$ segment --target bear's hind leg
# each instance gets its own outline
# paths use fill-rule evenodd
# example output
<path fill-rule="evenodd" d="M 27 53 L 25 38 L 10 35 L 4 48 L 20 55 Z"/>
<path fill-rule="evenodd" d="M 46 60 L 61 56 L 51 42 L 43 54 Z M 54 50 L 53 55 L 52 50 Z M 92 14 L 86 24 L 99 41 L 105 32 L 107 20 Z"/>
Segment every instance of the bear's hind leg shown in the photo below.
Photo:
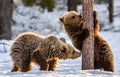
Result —
<path fill-rule="evenodd" d="M 13 65 L 13 67 L 11 71 L 11 72 L 15 72 L 18 71 L 18 68 L 15 62 Z"/>
<path fill-rule="evenodd" d="M 103 64 L 98 60 L 97 62 L 95 59 L 94 64 L 94 69 L 100 70 L 104 70 L 101 64 Z"/>
<path fill-rule="evenodd" d="M 32 61 L 38 65 L 40 66 L 40 70 L 43 70 L 48 71 L 48 69 L 49 65 L 46 61 L 42 56 L 43 55 L 41 55 L 39 50 L 37 50 L 33 52 L 32 57 Z"/>
<path fill-rule="evenodd" d="M 109 71 L 114 72 L 114 65 L 112 61 L 107 61 L 109 62 L 105 62 L 107 63 L 103 65 L 104 71 Z"/>
<path fill-rule="evenodd" d="M 109 71 L 114 72 L 114 67 L 105 68 L 107 67 L 104 68 L 105 71 Z"/>
<path fill-rule="evenodd" d="M 57 63 L 58 63 L 58 60 L 54 60 L 56 59 L 48 61 L 49 67 L 48 71 L 55 71 Z"/>

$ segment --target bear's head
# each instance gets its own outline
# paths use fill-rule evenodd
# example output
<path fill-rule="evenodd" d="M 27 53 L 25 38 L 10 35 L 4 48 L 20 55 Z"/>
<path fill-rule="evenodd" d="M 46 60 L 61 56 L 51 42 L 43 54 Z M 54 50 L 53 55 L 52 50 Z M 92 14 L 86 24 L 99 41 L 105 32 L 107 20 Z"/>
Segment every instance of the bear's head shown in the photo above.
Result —
<path fill-rule="evenodd" d="M 74 27 L 75 26 L 80 26 L 81 24 L 82 22 L 83 24 L 83 20 L 82 16 L 75 11 L 71 11 L 67 12 L 61 17 L 59 19 L 64 25 L 65 26 L 69 25 Z"/>
<path fill-rule="evenodd" d="M 67 59 L 75 59 L 81 56 L 81 53 L 76 51 L 70 44 L 68 44 L 64 38 L 60 38 L 60 39 L 64 44 L 65 42 L 64 49 L 62 52 L 66 53 Z"/>
<path fill-rule="evenodd" d="M 45 39 L 43 40 L 45 41 L 40 42 L 39 47 L 38 45 L 38 49 L 37 47 L 33 52 L 32 56 L 34 57 L 32 58 L 36 58 L 37 56 L 38 60 L 40 56 L 46 60 L 47 61 L 55 58 L 62 59 L 74 59 L 80 57 L 81 53 L 76 51 L 75 50 L 72 46 L 67 43 L 66 42 L 64 38 L 62 38 L 58 39 L 57 37 L 53 36 L 49 36 Z"/>

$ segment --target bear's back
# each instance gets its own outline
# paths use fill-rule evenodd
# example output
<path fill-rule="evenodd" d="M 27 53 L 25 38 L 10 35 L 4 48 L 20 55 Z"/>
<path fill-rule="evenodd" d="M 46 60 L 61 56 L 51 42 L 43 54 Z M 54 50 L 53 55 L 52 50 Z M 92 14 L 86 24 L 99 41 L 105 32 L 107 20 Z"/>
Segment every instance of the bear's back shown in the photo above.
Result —
<path fill-rule="evenodd" d="M 101 64 L 107 62 L 108 61 L 113 61 L 114 58 L 113 53 L 110 46 L 106 40 L 99 34 L 95 36 L 94 39 L 95 39 L 94 42 L 94 51 L 95 57 L 94 55 L 95 59 L 95 63 Z M 96 66 L 99 67 L 99 65 Z M 104 62 L 103 61 L 104 59 Z M 107 63 L 106 64 L 107 66 Z M 109 64 L 108 63 L 108 65 L 109 65 Z M 103 66 L 103 65 L 102 64 L 102 66 Z"/>
<path fill-rule="evenodd" d="M 64 43 L 56 37 L 54 36 L 48 36 L 41 42 L 42 46 L 41 44 L 42 48 L 44 48 L 46 50 L 54 51 L 58 51 L 62 49 L 64 45 L 65 46 L 67 45 Z"/>
<path fill-rule="evenodd" d="M 45 37 L 37 34 L 35 33 L 30 32 L 27 32 L 23 33 L 19 35 L 17 36 L 19 37 L 16 37 L 12 45 L 11 50 L 11 51 L 15 51 L 15 50 L 19 49 L 19 51 L 24 51 L 22 52 L 30 51 L 34 50 L 38 45 L 38 43 L 44 39 Z"/>

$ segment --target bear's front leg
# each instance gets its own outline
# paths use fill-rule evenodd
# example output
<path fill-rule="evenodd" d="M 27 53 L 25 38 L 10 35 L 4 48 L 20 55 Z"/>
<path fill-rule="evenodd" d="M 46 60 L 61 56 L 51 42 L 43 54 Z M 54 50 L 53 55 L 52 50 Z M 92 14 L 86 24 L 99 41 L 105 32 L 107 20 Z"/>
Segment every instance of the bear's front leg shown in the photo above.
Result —
<path fill-rule="evenodd" d="M 40 65 L 40 70 L 48 71 L 49 65 L 46 61 L 41 61 L 39 65 Z"/>
<path fill-rule="evenodd" d="M 81 37 L 83 41 L 89 36 L 89 30 L 86 28 L 84 29 L 83 30 L 80 37 Z"/>
<path fill-rule="evenodd" d="M 40 53 L 41 52 L 43 52 L 39 50 L 35 50 L 32 55 L 32 61 L 38 65 L 40 66 L 40 70 L 43 70 L 48 71 L 49 64 L 47 62 Z"/>
<path fill-rule="evenodd" d="M 58 60 L 55 59 L 53 60 L 48 61 L 49 67 L 48 71 L 55 71 L 57 63 L 58 63 Z"/>

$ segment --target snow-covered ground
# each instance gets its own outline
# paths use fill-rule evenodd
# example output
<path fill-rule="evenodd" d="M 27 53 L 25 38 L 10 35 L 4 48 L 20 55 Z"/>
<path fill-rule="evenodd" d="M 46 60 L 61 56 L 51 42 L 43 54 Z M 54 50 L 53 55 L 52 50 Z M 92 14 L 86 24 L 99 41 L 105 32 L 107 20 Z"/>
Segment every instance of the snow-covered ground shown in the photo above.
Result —
<path fill-rule="evenodd" d="M 10 71 L 12 67 L 12 63 L 11 59 L 9 55 L 10 47 L 13 41 L 11 39 L 10 41 L 2 40 L 0 41 L 0 77 L 120 77 L 120 40 L 120 22 L 119 24 L 120 16 L 120 9 L 119 11 L 120 5 L 120 0 L 114 0 L 115 3 L 114 4 L 115 7 L 114 12 L 114 20 L 113 24 L 109 24 L 108 21 L 108 14 L 107 7 L 109 6 L 104 4 L 100 5 L 94 5 L 95 10 L 97 10 L 99 14 L 98 13 L 99 23 L 100 21 L 102 25 L 105 25 L 100 33 L 102 34 L 104 38 L 108 41 L 113 51 L 114 56 L 114 60 L 115 70 L 113 73 L 109 72 L 102 71 L 98 70 L 91 70 L 85 71 L 81 70 L 81 57 L 77 59 L 71 60 L 65 60 L 59 61 L 59 62 L 57 66 L 56 71 L 52 72 L 52 71 L 47 72 L 45 71 L 40 71 L 38 66 L 34 64 L 33 63 L 33 68 L 31 71 L 22 73 L 20 72 L 10 72 Z M 13 39 L 20 33 L 30 31 L 35 32 L 39 34 L 47 35 L 52 34 L 57 36 L 58 37 L 64 37 L 67 41 L 67 42 L 71 44 L 71 42 L 67 35 L 66 34 L 58 20 L 60 16 L 61 16 L 67 11 L 66 8 L 67 7 L 60 6 L 53 10 L 55 11 L 50 13 L 45 10 L 44 13 L 42 9 L 36 6 L 31 7 L 25 7 L 20 3 L 16 3 L 17 7 L 14 11 L 13 16 L 14 21 L 16 21 L 16 24 L 12 26 L 13 35 Z M 78 6 L 78 11 L 80 14 L 82 6 Z M 102 31 L 105 30 L 110 29 L 111 27 L 111 30 L 109 31 Z M 4 43 L 4 45 L 2 44 L 1 43 Z"/>

